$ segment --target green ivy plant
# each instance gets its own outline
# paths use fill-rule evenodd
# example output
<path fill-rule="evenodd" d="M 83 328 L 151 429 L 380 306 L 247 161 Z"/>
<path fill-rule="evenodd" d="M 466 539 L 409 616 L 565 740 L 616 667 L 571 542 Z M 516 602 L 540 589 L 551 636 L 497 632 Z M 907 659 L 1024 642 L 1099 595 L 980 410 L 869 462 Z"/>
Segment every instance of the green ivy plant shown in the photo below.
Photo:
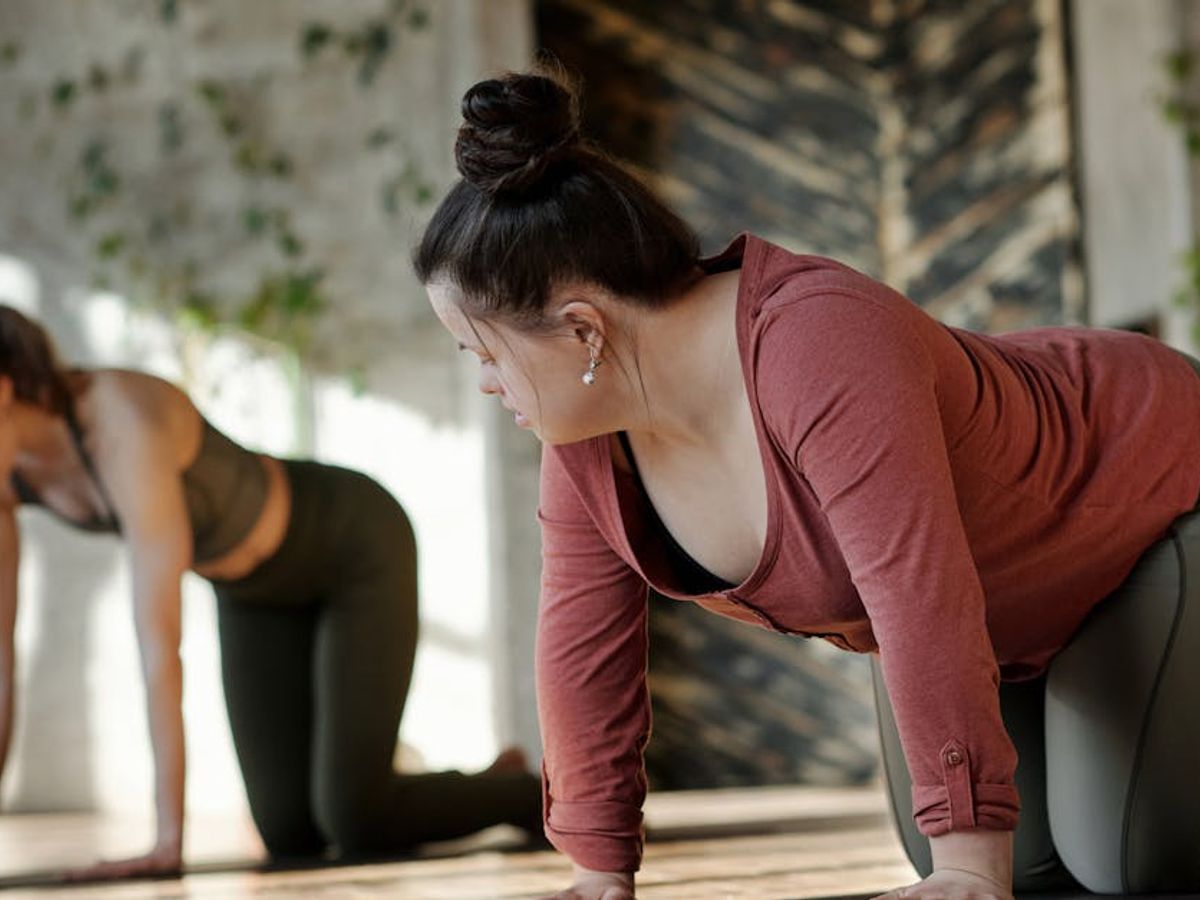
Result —
<path fill-rule="evenodd" d="M 1166 120 L 1181 131 L 1187 152 L 1192 159 L 1200 158 L 1200 103 L 1196 98 L 1195 84 L 1196 66 L 1196 51 L 1190 47 L 1168 54 L 1163 63 L 1168 89 L 1160 99 L 1161 111 Z M 1190 248 L 1181 254 L 1180 264 L 1184 271 L 1183 282 L 1173 297 L 1175 304 L 1192 311 L 1192 340 L 1200 346 L 1200 237 L 1197 237 Z"/>
<path fill-rule="evenodd" d="M 304 200 L 295 178 L 300 148 L 275 146 L 253 112 L 267 102 L 260 83 L 202 80 L 148 112 L 155 117 L 160 155 L 165 167 L 173 164 L 188 140 L 188 111 L 198 106 L 207 113 L 201 118 L 225 143 L 231 177 L 239 180 L 236 207 L 221 212 L 240 241 L 264 243 L 263 267 L 241 291 L 218 290 L 203 276 L 211 260 L 178 258 L 181 239 L 197 232 L 195 201 L 186 188 L 165 190 L 149 197 L 122 173 L 115 144 L 102 132 L 86 140 L 66 181 L 66 202 L 70 219 L 91 238 L 97 287 L 117 287 L 141 305 L 168 316 L 186 333 L 209 335 L 233 333 L 249 339 L 250 345 L 284 357 L 285 369 L 303 375 L 311 359 L 320 322 L 335 305 L 328 291 L 327 267 L 296 227 L 293 212 Z M 414 0 L 392 0 L 381 17 L 341 31 L 318 21 L 302 25 L 295 45 L 306 67 L 340 50 L 340 59 L 354 65 L 359 88 L 370 89 L 396 45 L 395 31 L 424 29 L 430 23 L 427 8 Z M 396 147 L 400 166 L 379 186 L 379 202 L 386 213 L 395 217 L 407 201 L 422 205 L 431 199 L 433 191 L 403 150 L 401 138 L 390 124 L 379 124 L 363 137 L 363 153 L 379 154 Z M 84 78 L 55 78 L 44 95 L 54 116 L 69 116 L 89 99 L 105 93 L 117 80 L 139 80 L 144 49 L 134 46 L 114 73 L 92 64 Z M 158 14 L 162 28 L 175 27 L 187 0 L 160 0 Z M 13 65 L 22 52 L 19 44 L 11 41 L 0 46 L 0 66 Z M 18 106 L 23 119 L 39 115 L 38 97 L 29 95 Z M 355 379 L 362 369 L 357 364 L 344 373 Z"/>

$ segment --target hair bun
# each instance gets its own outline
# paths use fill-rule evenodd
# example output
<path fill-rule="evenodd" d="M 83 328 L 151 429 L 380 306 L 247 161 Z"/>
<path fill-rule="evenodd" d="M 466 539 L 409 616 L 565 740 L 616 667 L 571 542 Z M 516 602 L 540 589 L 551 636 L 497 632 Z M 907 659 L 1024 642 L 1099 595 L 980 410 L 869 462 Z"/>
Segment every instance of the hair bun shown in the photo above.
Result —
<path fill-rule="evenodd" d="M 572 92 L 556 80 L 541 75 L 511 74 L 502 78 L 480 81 L 467 91 L 462 100 L 463 123 L 459 130 L 455 147 L 457 167 L 464 179 L 486 193 L 497 195 L 519 195 L 531 191 L 554 164 L 568 156 L 580 143 L 577 104 Z"/>

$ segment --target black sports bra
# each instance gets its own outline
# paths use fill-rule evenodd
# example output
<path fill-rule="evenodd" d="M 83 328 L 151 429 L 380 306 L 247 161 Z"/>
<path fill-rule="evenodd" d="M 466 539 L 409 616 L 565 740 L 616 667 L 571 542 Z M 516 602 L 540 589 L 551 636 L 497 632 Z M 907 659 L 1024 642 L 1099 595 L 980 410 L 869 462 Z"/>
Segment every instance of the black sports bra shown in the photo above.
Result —
<path fill-rule="evenodd" d="M 664 542 L 669 565 L 683 593 L 699 595 L 716 593 L 732 589 L 737 585 L 714 574 L 692 557 L 677 541 L 663 522 L 654 507 L 645 488 L 626 432 L 622 431 L 617 434 L 632 471 L 633 476 L 651 517 L 651 530 L 661 536 Z"/>
<path fill-rule="evenodd" d="M 268 486 L 267 474 L 259 456 L 235 443 L 202 417 L 203 430 L 201 448 L 196 458 L 182 474 L 186 505 L 193 535 L 193 561 L 199 564 L 218 558 L 239 543 L 256 523 L 266 501 Z M 104 514 L 85 521 L 70 519 L 50 507 L 45 507 L 75 527 L 92 532 L 120 533 L 121 526 L 109 496 L 83 440 L 83 433 L 72 406 L 68 406 L 64 414 L 75 447 L 91 481 L 95 486 L 104 504 Z M 21 502 L 44 506 L 40 495 L 14 471 L 12 477 L 14 489 Z"/>
<path fill-rule="evenodd" d="M 88 476 L 101 498 L 104 508 L 104 513 L 84 521 L 73 519 L 60 513 L 52 507 L 45 507 L 72 526 L 91 532 L 108 532 L 119 533 L 120 525 L 110 498 L 99 476 L 92 459 L 84 445 L 82 429 L 75 414 L 73 405 L 69 401 L 64 414 L 73 443 Z M 22 503 L 26 503 L 45 506 L 39 494 L 14 470 L 12 474 L 12 482 L 15 492 Z"/>

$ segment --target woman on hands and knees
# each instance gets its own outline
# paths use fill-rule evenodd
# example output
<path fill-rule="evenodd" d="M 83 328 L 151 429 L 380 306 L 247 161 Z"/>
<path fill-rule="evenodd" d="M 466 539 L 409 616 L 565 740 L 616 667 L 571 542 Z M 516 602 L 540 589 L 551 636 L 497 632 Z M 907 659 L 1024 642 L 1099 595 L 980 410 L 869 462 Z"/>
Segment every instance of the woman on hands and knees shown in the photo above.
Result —
<path fill-rule="evenodd" d="M 345 856 L 402 852 L 421 842 L 458 837 L 498 823 L 540 828 L 540 786 L 518 751 L 503 752 L 489 770 L 472 776 L 454 772 L 406 775 L 393 771 L 393 753 L 412 670 L 417 638 L 417 557 L 414 536 L 405 512 L 389 493 L 364 474 L 311 461 L 282 460 L 241 448 L 207 422 L 183 392 L 156 377 L 132 371 L 63 369 L 41 327 L 13 309 L 0 306 L 0 701 L 0 773 L 12 726 L 15 669 L 13 647 L 19 560 L 16 509 L 22 503 L 40 504 L 78 528 L 119 534 L 129 549 L 133 587 L 133 610 L 145 684 L 155 772 L 157 842 L 150 854 L 78 870 L 76 877 L 107 878 L 178 873 L 182 864 L 184 797 L 180 581 L 189 568 L 212 582 L 218 605 L 223 679 L 232 732 L 253 816 L 268 851 L 274 859 L 319 856 L 332 849 Z"/>
<path fill-rule="evenodd" d="M 1142 335 L 1055 327 L 991 337 L 944 326 L 896 292 L 830 259 L 791 253 L 751 234 L 738 235 L 721 254 L 701 258 L 690 230 L 642 184 L 581 137 L 572 90 L 552 76 L 515 74 L 478 83 L 466 93 L 455 152 L 462 178 L 442 201 L 414 256 L 438 317 L 461 347 L 479 358 L 481 391 L 494 396 L 543 441 L 540 508 L 543 568 L 536 661 L 545 762 L 545 832 L 576 864 L 576 884 L 560 897 L 628 897 L 642 856 L 643 749 L 651 728 L 645 679 L 647 587 L 736 619 L 877 656 L 911 776 L 914 822 L 931 844 L 933 872 L 904 896 L 1007 896 L 1014 881 L 1015 753 L 1001 713 L 1000 680 L 1036 677 L 1176 517 L 1194 507 L 1200 480 L 1200 379 L 1182 356 Z M 1018 879 L 1032 862 L 1017 858 Z"/>

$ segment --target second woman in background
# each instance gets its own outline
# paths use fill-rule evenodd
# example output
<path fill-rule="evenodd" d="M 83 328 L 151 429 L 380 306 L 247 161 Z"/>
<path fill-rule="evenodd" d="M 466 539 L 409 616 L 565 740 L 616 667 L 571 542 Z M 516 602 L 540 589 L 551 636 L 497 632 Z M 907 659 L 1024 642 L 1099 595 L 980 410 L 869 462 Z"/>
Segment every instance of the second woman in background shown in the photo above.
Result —
<path fill-rule="evenodd" d="M 0 307 L 0 774 L 11 735 L 15 672 L 13 638 L 17 602 L 18 536 L 15 508 L 21 503 L 39 503 L 80 529 L 120 533 L 130 550 L 136 629 L 145 681 L 155 772 L 157 839 L 154 849 L 142 857 L 98 864 L 74 875 L 97 878 L 173 873 L 181 869 L 184 820 L 184 737 L 180 648 L 182 575 L 190 569 L 211 581 L 217 597 L 224 686 L 233 736 L 254 819 L 272 858 L 315 856 L 333 847 L 343 855 L 396 852 L 421 842 L 458 837 L 501 822 L 540 831 L 540 787 L 518 751 L 506 751 L 486 772 L 404 775 L 393 771 L 392 756 L 412 671 L 417 637 L 417 554 L 412 528 L 402 508 L 386 490 L 364 474 L 316 462 L 283 460 L 241 448 L 206 421 L 183 392 L 157 377 L 132 371 L 63 369 L 43 328 L 12 308 Z"/>

